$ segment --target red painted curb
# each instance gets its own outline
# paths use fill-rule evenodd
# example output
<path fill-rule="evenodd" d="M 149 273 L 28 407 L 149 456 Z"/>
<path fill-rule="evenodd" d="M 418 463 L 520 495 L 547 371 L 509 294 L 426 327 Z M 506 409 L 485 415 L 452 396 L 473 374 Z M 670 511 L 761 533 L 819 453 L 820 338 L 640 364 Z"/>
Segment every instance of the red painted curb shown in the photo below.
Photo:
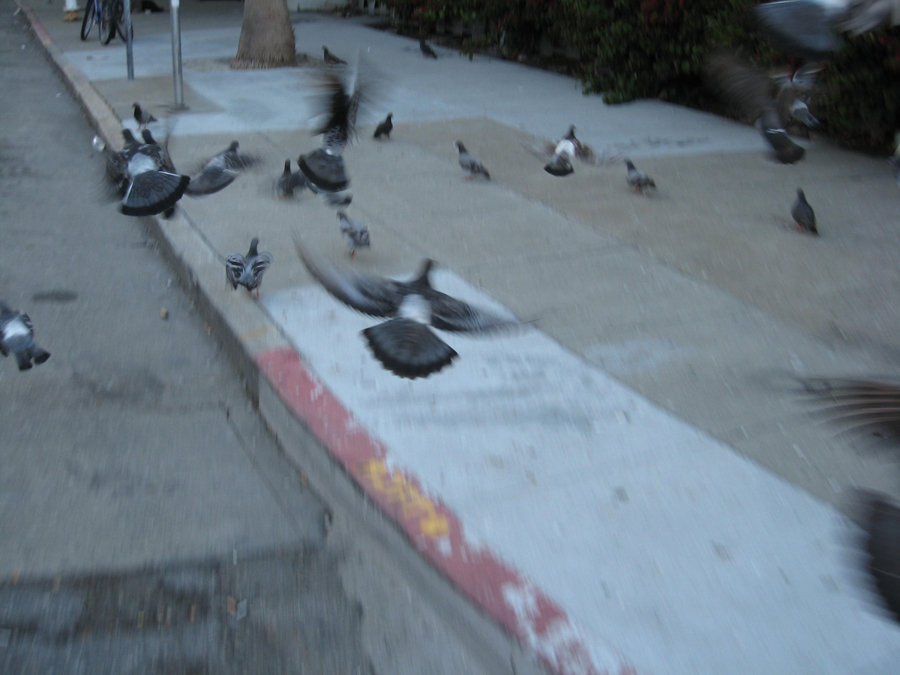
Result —
<path fill-rule="evenodd" d="M 400 526 L 422 555 L 440 570 L 479 607 L 535 653 L 555 675 L 602 675 L 593 662 L 586 646 L 571 625 L 563 609 L 515 570 L 488 550 L 473 548 L 465 539 L 463 525 L 455 514 L 439 501 L 428 496 L 414 476 L 390 467 L 388 449 L 355 421 L 352 415 L 303 363 L 293 348 L 280 348 L 258 354 L 256 360 L 261 372 L 270 382 L 288 407 L 313 433 L 373 501 Z M 620 666 L 621 675 L 633 672 L 628 667 Z"/>

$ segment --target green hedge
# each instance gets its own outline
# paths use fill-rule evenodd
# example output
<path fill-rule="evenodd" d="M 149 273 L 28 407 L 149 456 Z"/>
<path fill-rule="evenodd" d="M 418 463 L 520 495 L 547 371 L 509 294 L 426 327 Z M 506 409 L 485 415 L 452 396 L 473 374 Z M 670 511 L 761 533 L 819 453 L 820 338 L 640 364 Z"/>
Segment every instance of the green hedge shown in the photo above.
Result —
<path fill-rule="evenodd" d="M 778 63 L 797 64 L 796 60 L 778 54 L 756 30 L 746 0 L 481 0 L 387 0 L 399 21 L 415 24 L 419 32 L 428 33 L 438 24 L 461 20 L 484 19 L 487 29 L 479 44 L 494 46 L 507 58 L 538 53 L 541 44 L 553 44 L 579 54 L 572 71 L 581 78 L 586 92 L 603 92 L 605 102 L 612 104 L 648 97 L 661 97 L 677 103 L 717 109 L 700 80 L 704 55 L 721 47 L 737 48 L 765 68 Z M 824 91 L 817 108 L 827 131 L 846 144 L 862 149 L 891 151 L 894 131 L 900 126 L 900 29 L 890 29 L 847 40 L 823 74 Z"/>

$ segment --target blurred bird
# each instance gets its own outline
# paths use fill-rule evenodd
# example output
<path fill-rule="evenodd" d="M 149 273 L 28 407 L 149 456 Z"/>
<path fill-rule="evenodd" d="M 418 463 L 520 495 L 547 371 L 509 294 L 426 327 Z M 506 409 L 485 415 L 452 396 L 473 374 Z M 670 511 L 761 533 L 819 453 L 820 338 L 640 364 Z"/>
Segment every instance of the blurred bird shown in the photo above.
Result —
<path fill-rule="evenodd" d="M 433 49 L 424 39 L 420 39 L 419 43 L 420 49 L 422 53 L 425 58 L 430 58 L 437 59 L 438 57 Z"/>
<path fill-rule="evenodd" d="M 490 175 L 479 160 L 468 152 L 461 141 L 457 141 L 456 146 L 459 152 L 459 164 L 466 174 L 466 180 L 470 179 L 474 176 L 479 174 L 484 175 L 486 179 L 490 180 Z"/>
<path fill-rule="evenodd" d="M 542 140 L 537 143 L 523 139 L 523 146 L 532 154 L 546 162 L 544 170 L 554 176 L 564 176 L 574 172 L 574 157 L 582 162 L 591 166 L 596 166 L 621 156 L 617 153 L 604 151 L 600 156 L 588 145 L 579 140 L 575 135 L 575 126 L 571 124 L 565 136 L 555 141 Z"/>
<path fill-rule="evenodd" d="M 158 120 L 151 114 L 143 109 L 138 102 L 133 102 L 133 116 L 138 125 L 139 130 L 145 128 L 151 123 Z"/>
<path fill-rule="evenodd" d="M 553 156 L 549 162 L 544 166 L 544 170 L 548 173 L 555 176 L 560 177 L 573 173 L 574 169 L 572 165 L 575 155 L 575 145 L 571 140 L 564 138 L 558 141 L 554 149 Z"/>
<path fill-rule="evenodd" d="M 819 127 L 819 121 L 810 112 L 808 102 L 817 92 L 817 78 L 823 67 L 821 63 L 814 62 L 805 64 L 792 72 L 777 71 L 769 76 L 777 88 L 775 103 L 780 119 L 784 120 L 789 127 L 793 122 L 795 131 L 798 127 L 808 136 L 807 129 Z"/>
<path fill-rule="evenodd" d="M 15 357 L 20 371 L 31 369 L 33 365 L 32 361 L 37 364 L 42 364 L 52 355 L 40 347 L 34 342 L 34 334 L 33 325 L 28 315 L 17 311 L 11 310 L 4 302 L 0 301 L 0 352 L 5 358 L 11 351 Z"/>
<path fill-rule="evenodd" d="M 327 47 L 323 45 L 324 61 L 327 65 L 346 65 L 347 62 L 339 58 L 329 51 Z"/>
<path fill-rule="evenodd" d="M 186 190 L 186 194 L 196 197 L 213 194 L 223 189 L 232 183 L 239 176 L 239 171 L 255 164 L 258 160 L 254 157 L 238 153 L 239 141 L 232 141 L 227 148 L 207 161 L 199 172 L 191 178 L 191 181 Z"/>
<path fill-rule="evenodd" d="M 813 210 L 806 200 L 804 190 L 797 188 L 797 197 L 792 207 L 791 214 L 796 224 L 796 230 L 818 236 L 815 215 Z"/>
<path fill-rule="evenodd" d="M 750 64 L 741 61 L 734 55 L 722 51 L 707 58 L 705 72 L 707 79 L 723 98 L 738 109 L 741 115 L 755 122 L 762 136 L 770 145 L 781 163 L 792 164 L 803 158 L 805 150 L 790 139 L 785 128 L 787 122 L 782 117 L 779 111 L 780 103 L 770 95 L 770 91 L 772 84 L 765 74 Z"/>
<path fill-rule="evenodd" d="M 656 189 L 656 185 L 653 179 L 643 172 L 638 170 L 635 166 L 629 159 L 624 159 L 627 169 L 626 182 L 637 193 L 643 194 L 648 188 Z"/>
<path fill-rule="evenodd" d="M 259 298 L 259 287 L 261 283 L 263 274 L 273 261 L 272 255 L 268 252 L 258 252 L 257 248 L 259 239 L 255 236 L 251 241 L 249 250 L 246 256 L 236 253 L 231 254 L 225 259 L 226 279 L 235 291 L 239 284 L 246 288 L 248 292 L 256 291 Z"/>
<path fill-rule="evenodd" d="M 333 296 L 350 307 L 369 316 L 389 319 L 383 323 L 364 329 L 362 333 L 374 355 L 386 369 L 400 377 L 414 379 L 432 375 L 450 364 L 459 355 L 432 331 L 430 327 L 445 331 L 481 334 L 527 325 L 515 319 L 505 318 L 474 307 L 432 288 L 429 277 L 434 261 L 424 260 L 415 278 L 404 282 L 373 275 L 362 274 L 350 269 L 338 267 L 323 259 L 313 257 L 295 237 L 297 252 L 310 274 Z"/>
<path fill-rule="evenodd" d="M 351 142 L 356 132 L 356 121 L 359 110 L 370 101 L 377 87 L 378 75 L 373 68 L 358 56 L 354 73 L 345 73 L 344 69 L 323 69 L 318 72 L 317 86 L 319 93 L 314 105 L 326 120 L 312 132 L 323 136 L 322 144 L 319 149 L 299 157 L 298 164 L 311 189 L 318 194 L 325 194 L 330 204 L 347 201 L 345 196 L 339 194 L 348 188 L 350 182 L 345 170 L 343 151 Z"/>
<path fill-rule="evenodd" d="M 122 197 L 121 212 L 126 215 L 137 216 L 154 215 L 171 210 L 184 193 L 191 179 L 187 176 L 178 174 L 165 147 L 155 141 L 147 129 L 142 131 L 143 143 L 137 141 L 130 131 L 124 129 L 125 146 L 122 151 L 114 152 L 103 146 L 106 162 L 107 178 L 118 195 Z"/>
<path fill-rule="evenodd" d="M 861 432 L 896 444 L 900 437 L 900 383 L 859 379 L 808 378 L 801 381 L 804 389 L 823 403 L 820 413 L 845 431 Z M 872 589 L 881 599 L 895 622 L 900 623 L 900 509 L 885 496 L 865 491 L 857 491 L 854 500 L 857 510 L 856 519 L 863 532 L 857 543 L 862 556 L 861 563 Z"/>
<path fill-rule="evenodd" d="M 340 229 L 351 260 L 355 258 L 356 248 L 370 248 L 370 237 L 368 228 L 366 224 L 349 218 L 344 211 L 338 211 L 337 216 L 341 223 Z"/>
<path fill-rule="evenodd" d="M 384 136 L 390 139 L 390 135 L 393 128 L 392 119 L 392 113 L 388 113 L 384 121 L 381 122 L 376 128 L 374 134 L 374 139 L 380 139 Z"/>
<path fill-rule="evenodd" d="M 282 174 L 275 183 L 275 192 L 277 197 L 284 198 L 289 198 L 294 196 L 296 190 L 302 191 L 307 185 L 307 180 L 300 171 L 293 173 L 291 169 L 291 159 L 286 159 L 284 166 L 284 170 Z"/>

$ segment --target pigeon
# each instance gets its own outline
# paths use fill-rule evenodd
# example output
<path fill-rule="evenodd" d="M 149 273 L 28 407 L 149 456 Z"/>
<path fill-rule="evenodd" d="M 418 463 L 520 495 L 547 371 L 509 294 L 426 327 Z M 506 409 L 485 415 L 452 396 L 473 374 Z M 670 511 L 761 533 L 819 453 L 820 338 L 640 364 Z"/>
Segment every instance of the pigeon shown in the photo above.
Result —
<path fill-rule="evenodd" d="M 410 281 L 400 281 L 373 275 L 362 274 L 347 268 L 340 268 L 323 259 L 314 258 L 295 237 L 297 252 L 310 274 L 333 296 L 350 307 L 369 316 L 388 319 L 381 323 L 363 330 L 362 334 L 375 357 L 389 371 L 402 378 L 414 379 L 427 377 L 450 365 L 459 354 L 432 331 L 431 327 L 444 331 L 482 334 L 527 325 L 517 320 L 499 316 L 472 306 L 432 288 L 429 277 L 435 262 L 429 259 L 424 260 L 414 279 Z"/>
<path fill-rule="evenodd" d="M 118 153 L 107 152 L 107 177 L 114 184 L 122 199 L 121 212 L 126 215 L 133 216 L 155 215 L 172 209 L 177 201 L 182 197 L 190 181 L 190 176 L 178 174 L 173 165 L 166 149 L 155 141 L 149 131 L 145 129 L 142 133 L 143 143 L 138 142 L 130 131 L 122 131 L 125 138 L 125 148 Z"/>
<path fill-rule="evenodd" d="M 815 215 L 813 210 L 806 200 L 804 190 L 797 188 L 797 197 L 792 207 L 791 214 L 796 224 L 798 231 L 815 235 L 819 235 L 816 225 Z"/>
<path fill-rule="evenodd" d="M 93 147 L 104 155 L 105 161 L 105 175 L 111 191 L 111 199 L 121 199 L 125 195 L 129 183 L 126 169 L 129 156 L 138 145 L 137 141 L 130 129 L 123 129 L 122 133 L 125 145 L 122 151 L 114 151 L 110 149 L 100 136 L 94 136 L 92 143 Z"/>
<path fill-rule="evenodd" d="M 436 53 L 430 45 L 424 39 L 420 39 L 419 44 L 420 49 L 422 53 L 425 58 L 430 58 L 437 59 L 438 57 Z"/>
<path fill-rule="evenodd" d="M 258 296 L 263 274 L 273 261 L 273 256 L 268 252 L 258 252 L 257 248 L 259 239 L 255 236 L 251 241 L 248 252 L 245 257 L 238 253 L 233 253 L 228 256 L 225 261 L 227 283 L 236 291 L 238 285 L 244 286 L 251 293 L 255 288 Z"/>
<path fill-rule="evenodd" d="M 291 159 L 286 159 L 284 166 L 284 170 L 282 174 L 275 183 L 275 188 L 276 196 L 283 198 L 289 198 L 294 196 L 295 191 L 299 190 L 302 191 L 307 185 L 307 180 L 300 171 L 293 173 L 291 169 Z"/>
<path fill-rule="evenodd" d="M 626 182 L 637 193 L 644 194 L 645 190 L 652 188 L 656 190 L 656 185 L 653 179 L 643 172 L 638 170 L 635 166 L 629 159 L 624 159 L 627 169 Z"/>
<path fill-rule="evenodd" d="M 490 180 L 490 175 L 479 160 L 469 153 L 461 141 L 457 141 L 456 146 L 459 151 L 459 165 L 466 173 L 466 179 L 469 180 L 474 176 L 479 174 L 484 175 L 486 179 Z"/>
<path fill-rule="evenodd" d="M 807 378 L 801 381 L 806 391 L 826 403 L 821 412 L 832 422 L 849 431 L 864 432 L 896 443 L 900 435 L 900 383 L 860 379 Z M 863 532 L 857 543 L 862 556 L 861 562 L 872 589 L 881 599 L 895 622 L 900 623 L 900 509 L 888 497 L 865 491 L 856 491 L 855 505 L 863 507 L 856 512 Z"/>
<path fill-rule="evenodd" d="M 823 67 L 821 63 L 813 62 L 805 64 L 791 73 L 782 71 L 771 74 L 771 78 L 778 90 L 775 100 L 775 105 L 781 119 L 788 123 L 795 122 L 805 131 L 819 126 L 819 122 L 812 114 L 809 109 L 808 100 L 817 90 L 817 78 Z"/>
<path fill-rule="evenodd" d="M 791 55 L 820 60 L 831 58 L 841 44 L 835 30 L 835 23 L 840 17 L 840 3 L 824 3 L 808 0 L 791 0 L 756 4 L 752 9 L 762 31 L 773 44 Z"/>
<path fill-rule="evenodd" d="M 570 139 L 563 138 L 555 146 L 552 159 L 544 166 L 544 170 L 548 173 L 555 176 L 560 177 L 568 175 L 574 172 L 572 162 L 575 156 L 575 145 Z"/>
<path fill-rule="evenodd" d="M 355 258 L 357 248 L 370 248 L 370 240 L 369 231 L 367 225 L 361 222 L 350 219 L 344 211 L 338 211 L 337 215 L 341 223 L 340 228 L 343 238 L 347 247 L 349 256 L 351 260 Z"/>
<path fill-rule="evenodd" d="M 380 140 L 383 136 L 390 140 L 390 135 L 393 128 L 392 119 L 392 113 L 388 113 L 384 121 L 379 124 L 376 128 L 373 137 Z"/>
<path fill-rule="evenodd" d="M 136 102 L 133 105 L 133 116 L 138 125 L 139 130 L 145 128 L 151 123 L 158 120 L 153 115 L 146 111 Z"/>
<path fill-rule="evenodd" d="M 346 65 L 347 62 L 339 58 L 332 53 L 328 50 L 327 46 L 323 46 L 324 62 L 328 65 Z"/>
<path fill-rule="evenodd" d="M 207 161 L 199 172 L 191 178 L 191 181 L 186 190 L 186 194 L 196 197 L 213 194 L 225 188 L 235 180 L 240 170 L 250 167 L 258 161 L 256 158 L 238 153 L 239 141 L 232 141 L 227 148 Z"/>
<path fill-rule="evenodd" d="M 708 57 L 705 66 L 706 76 L 712 85 L 724 99 L 736 106 L 743 116 L 756 122 L 762 136 L 773 149 L 777 158 L 781 163 L 792 164 L 804 158 L 805 150 L 790 139 L 785 129 L 786 122 L 779 112 L 779 102 L 770 95 L 771 82 L 766 75 L 750 64 L 740 61 L 736 56 L 723 52 Z"/>
<path fill-rule="evenodd" d="M 315 103 L 326 120 L 315 129 L 314 135 L 321 134 L 323 138 L 321 148 L 299 157 L 298 164 L 311 190 L 318 194 L 324 194 L 330 205 L 335 201 L 342 202 L 347 199 L 341 193 L 347 189 L 350 182 L 345 170 L 343 152 L 355 135 L 356 120 L 359 109 L 370 100 L 374 91 L 378 74 L 359 57 L 354 71 L 349 78 L 343 69 L 323 69 L 318 72 L 318 87 L 321 93 Z"/>
<path fill-rule="evenodd" d="M 51 354 L 37 345 L 33 338 L 34 334 L 33 325 L 28 315 L 17 311 L 11 310 L 4 302 L 0 301 L 0 352 L 5 358 L 11 352 L 15 355 L 19 371 L 30 370 L 33 366 L 32 361 L 37 364 L 42 364 L 50 358 Z"/>
<path fill-rule="evenodd" d="M 591 147 L 578 139 L 575 135 L 575 126 L 571 124 L 568 133 L 562 138 L 573 143 L 575 150 L 575 156 L 581 161 L 590 165 L 595 165 L 599 163 L 597 155 Z"/>

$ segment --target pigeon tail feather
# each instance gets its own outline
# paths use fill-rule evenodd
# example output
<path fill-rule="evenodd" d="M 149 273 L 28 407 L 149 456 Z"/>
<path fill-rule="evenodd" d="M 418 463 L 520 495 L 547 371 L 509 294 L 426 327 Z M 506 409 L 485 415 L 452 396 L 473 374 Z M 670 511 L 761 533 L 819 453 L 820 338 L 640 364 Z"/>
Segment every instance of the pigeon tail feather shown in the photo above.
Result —
<path fill-rule="evenodd" d="M 374 355 L 386 369 L 400 377 L 411 379 L 426 377 L 439 371 L 451 364 L 458 354 L 425 325 L 412 319 L 397 317 L 386 322 L 364 329 L 362 333 Z"/>

